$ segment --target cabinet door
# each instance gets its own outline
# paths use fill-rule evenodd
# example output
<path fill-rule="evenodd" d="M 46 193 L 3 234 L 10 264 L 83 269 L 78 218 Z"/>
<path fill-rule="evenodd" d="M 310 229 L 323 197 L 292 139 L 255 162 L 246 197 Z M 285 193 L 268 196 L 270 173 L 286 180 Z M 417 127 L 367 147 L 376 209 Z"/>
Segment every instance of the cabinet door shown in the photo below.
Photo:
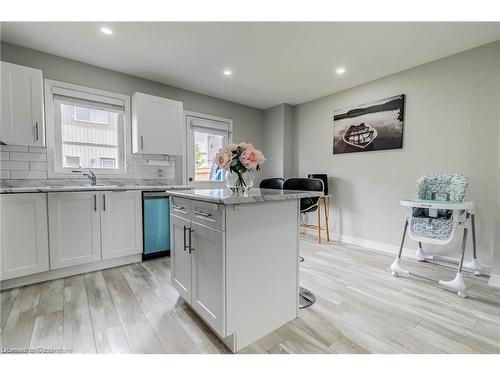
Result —
<path fill-rule="evenodd" d="M 172 100 L 140 93 L 133 94 L 132 105 L 133 147 L 133 153 L 155 154 L 182 155 L 183 135 L 183 106 L 182 102 Z"/>
<path fill-rule="evenodd" d="M 45 146 L 44 136 L 43 95 L 43 85 L 42 72 L 39 70 L 9 63 L 1 62 L 1 128 L 0 140 L 7 144 L 16 145 Z"/>
<path fill-rule="evenodd" d="M 224 233 L 195 223 L 191 223 L 193 231 L 192 236 L 193 240 L 191 246 L 192 250 L 191 254 L 192 258 L 192 307 L 216 332 L 223 336 L 225 335 L 225 314 L 224 310 L 225 298 L 224 284 L 225 286 L 224 271 L 225 256 L 224 247 Z"/>
<path fill-rule="evenodd" d="M 1 217 L 1 255 L 0 280 L 4 280 L 49 270 L 49 260 L 46 194 L 42 193 L 24 194 L 0 195 Z"/>
<path fill-rule="evenodd" d="M 101 228 L 102 250 L 102 259 L 107 259 L 142 253 L 142 211 L 141 206 L 142 200 L 140 191 L 117 191 L 115 192 L 104 192 L 100 193 L 101 207 Z"/>
<path fill-rule="evenodd" d="M 50 242 L 50 268 L 54 269 L 99 261 L 101 260 L 100 236 L 100 206 L 99 193 L 95 192 L 65 192 L 61 193 L 48 193 L 49 232 Z"/>
<path fill-rule="evenodd" d="M 172 266 L 171 280 L 173 285 L 178 291 L 180 295 L 186 302 L 191 303 L 191 256 L 187 248 L 189 241 L 189 235 L 190 221 L 171 215 L 170 218 L 171 234 L 171 248 Z"/>

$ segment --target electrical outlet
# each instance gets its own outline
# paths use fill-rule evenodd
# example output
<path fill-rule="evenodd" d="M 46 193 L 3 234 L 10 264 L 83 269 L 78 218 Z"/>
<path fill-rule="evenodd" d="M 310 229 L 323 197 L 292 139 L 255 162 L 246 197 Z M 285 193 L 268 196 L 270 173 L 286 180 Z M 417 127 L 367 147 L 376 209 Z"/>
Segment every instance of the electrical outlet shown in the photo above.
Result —
<path fill-rule="evenodd" d="M 157 177 L 159 178 L 163 177 L 164 172 L 163 169 L 157 169 Z"/>

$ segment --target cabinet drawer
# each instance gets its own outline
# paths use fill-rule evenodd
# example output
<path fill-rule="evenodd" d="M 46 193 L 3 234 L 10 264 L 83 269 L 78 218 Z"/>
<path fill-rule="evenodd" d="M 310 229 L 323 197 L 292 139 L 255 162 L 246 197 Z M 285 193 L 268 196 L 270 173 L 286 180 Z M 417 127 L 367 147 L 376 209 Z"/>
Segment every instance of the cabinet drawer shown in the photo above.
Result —
<path fill-rule="evenodd" d="M 189 220 L 190 218 L 190 200 L 185 199 L 176 197 L 171 197 L 170 204 L 170 213 L 173 215 Z"/>
<path fill-rule="evenodd" d="M 198 223 L 218 230 L 225 230 L 224 206 L 211 203 L 192 200 L 191 203 L 191 218 L 192 222 Z"/>

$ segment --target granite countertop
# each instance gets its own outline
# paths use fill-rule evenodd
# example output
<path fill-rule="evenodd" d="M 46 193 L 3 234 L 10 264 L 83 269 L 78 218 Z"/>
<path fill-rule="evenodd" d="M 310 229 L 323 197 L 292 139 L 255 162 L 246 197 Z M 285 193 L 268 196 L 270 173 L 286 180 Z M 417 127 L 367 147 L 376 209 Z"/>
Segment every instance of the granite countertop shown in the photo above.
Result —
<path fill-rule="evenodd" d="M 131 190 L 156 191 L 161 191 L 181 189 L 182 190 L 189 189 L 189 186 L 183 185 L 161 185 L 156 184 L 152 185 L 144 184 L 99 184 L 95 186 L 74 183 L 72 184 L 63 184 L 59 185 L 55 184 L 51 185 L 29 186 L 0 186 L 0 194 L 17 193 L 57 192 L 67 192 L 90 191 L 108 191 Z"/>
<path fill-rule="evenodd" d="M 277 201 L 322 196 L 323 192 L 311 191 L 283 190 L 271 189 L 263 189 L 255 188 L 244 194 L 235 193 L 228 189 L 205 189 L 183 190 L 177 190 L 172 192 L 171 195 L 175 197 L 190 199 L 225 205 L 253 203 L 268 201 Z"/>

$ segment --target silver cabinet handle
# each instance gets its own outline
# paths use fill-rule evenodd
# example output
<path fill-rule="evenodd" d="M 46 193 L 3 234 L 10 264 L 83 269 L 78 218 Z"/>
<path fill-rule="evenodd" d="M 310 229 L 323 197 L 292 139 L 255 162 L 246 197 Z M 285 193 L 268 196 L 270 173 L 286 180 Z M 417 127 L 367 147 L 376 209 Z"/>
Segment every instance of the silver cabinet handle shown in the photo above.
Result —
<path fill-rule="evenodd" d="M 200 211 L 195 210 L 194 213 L 195 215 L 199 215 L 200 216 L 205 217 L 207 218 L 212 216 L 212 214 L 208 213 L 207 213 Z"/>
<path fill-rule="evenodd" d="M 106 211 L 106 197 L 104 193 L 103 196 L 103 210 Z"/>
<path fill-rule="evenodd" d="M 94 196 L 94 211 L 97 211 L 97 199 L 95 193 Z"/>
<path fill-rule="evenodd" d="M 144 148 L 143 145 L 144 147 L 144 140 L 143 135 L 140 136 L 141 146 L 141 150 L 145 149 Z"/>
<path fill-rule="evenodd" d="M 35 122 L 34 131 L 35 129 L 35 141 L 38 141 L 39 139 L 39 133 L 38 126 L 38 122 Z"/>
<path fill-rule="evenodd" d="M 191 254 L 191 252 L 195 250 L 191 245 L 192 245 L 192 232 L 194 232 L 194 230 L 190 228 L 189 229 L 189 254 Z"/>
<path fill-rule="evenodd" d="M 183 211 L 184 209 L 184 207 L 183 206 L 179 206 L 172 203 L 172 208 L 176 210 Z"/>
<path fill-rule="evenodd" d="M 189 246 L 187 245 L 186 238 L 186 229 L 188 229 L 184 224 L 183 237 L 183 241 L 184 251 L 186 251 L 187 250 Z"/>

